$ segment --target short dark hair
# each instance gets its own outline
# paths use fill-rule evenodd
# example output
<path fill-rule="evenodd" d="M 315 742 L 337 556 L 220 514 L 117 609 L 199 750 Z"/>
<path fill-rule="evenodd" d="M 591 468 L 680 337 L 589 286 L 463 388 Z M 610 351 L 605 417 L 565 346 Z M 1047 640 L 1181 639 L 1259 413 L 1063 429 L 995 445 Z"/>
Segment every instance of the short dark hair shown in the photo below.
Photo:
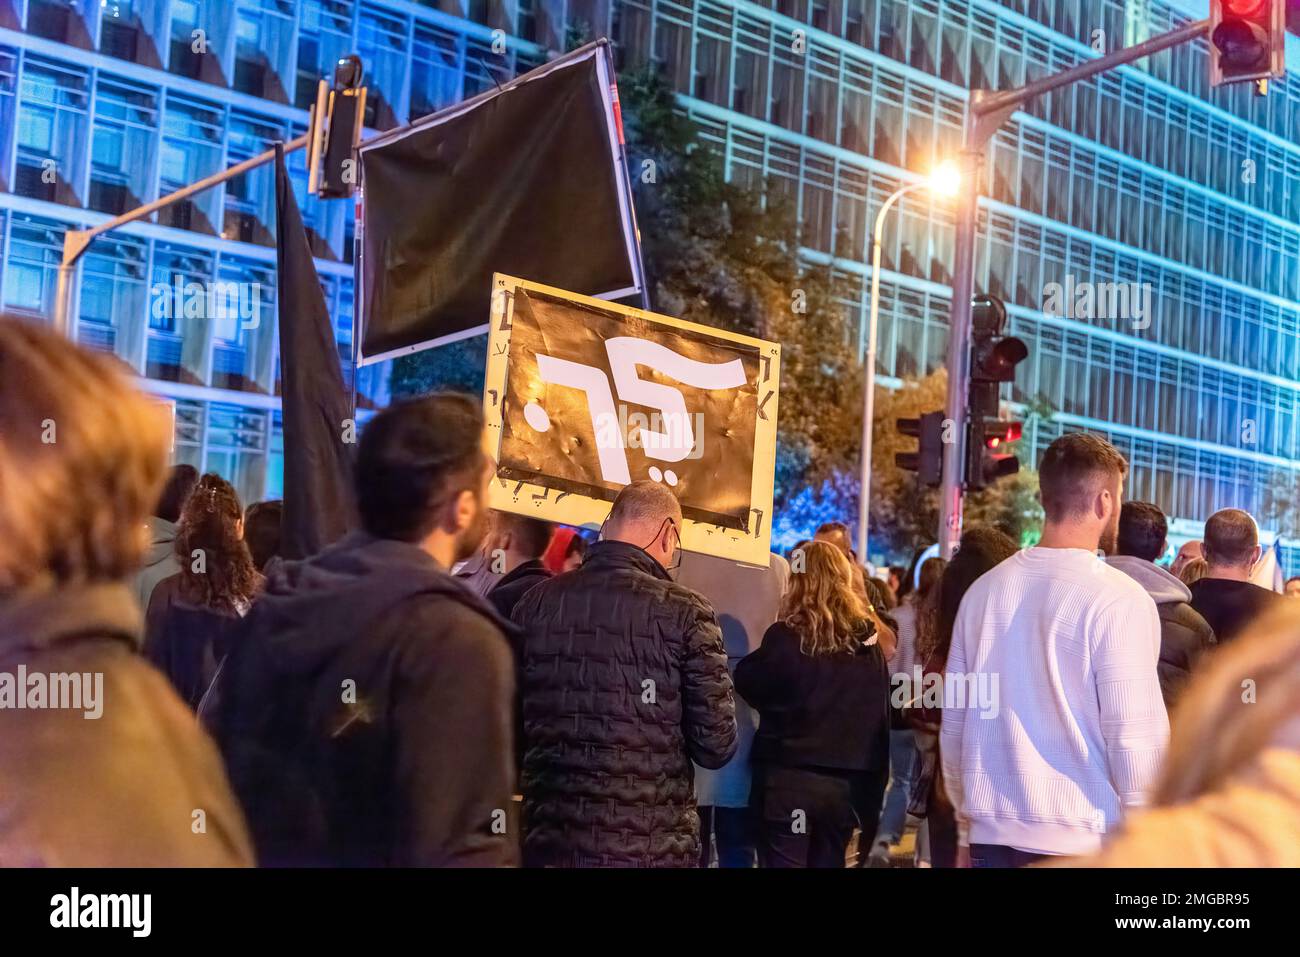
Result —
<path fill-rule="evenodd" d="M 1211 566 L 1239 566 L 1249 561 L 1253 551 L 1259 543 L 1257 525 L 1250 514 L 1240 509 L 1229 508 L 1216 511 L 1206 522 L 1203 544 L 1204 557 Z"/>
<path fill-rule="evenodd" d="M 1125 502 L 1121 509 L 1118 529 L 1117 554 L 1124 556 L 1131 556 L 1152 562 L 1159 558 L 1166 546 L 1168 525 L 1165 515 L 1157 505 L 1145 502 Z"/>
<path fill-rule="evenodd" d="M 551 539 L 552 527 L 550 523 L 534 517 L 499 511 L 496 516 L 497 529 L 510 532 L 512 539 L 512 544 L 517 551 L 532 558 L 539 558 L 545 551 Z"/>
<path fill-rule="evenodd" d="M 264 571 L 269 560 L 278 555 L 280 549 L 283 500 L 268 500 L 253 504 L 247 508 L 244 518 L 244 537 L 255 565 L 259 572 Z"/>
<path fill-rule="evenodd" d="M 475 487 L 485 458 L 481 450 L 483 419 L 478 401 L 461 393 L 439 393 L 397 403 L 379 413 L 367 424 L 360 439 L 355 473 L 358 508 L 364 529 L 375 537 L 411 542 L 423 541 L 435 526 L 437 509 L 450 495 Z"/>
<path fill-rule="evenodd" d="M 174 523 L 178 522 L 184 506 L 199 481 L 199 474 L 194 466 L 187 464 L 179 464 L 171 467 L 154 511 L 154 515 L 168 522 Z"/>
<path fill-rule="evenodd" d="M 1053 521 L 1077 517 L 1086 511 L 1089 501 L 1102 483 L 1118 477 L 1122 480 L 1128 470 L 1128 462 L 1113 445 L 1099 436 L 1083 432 L 1072 432 L 1058 437 L 1046 450 L 1039 468 L 1040 496 L 1046 518 Z"/>

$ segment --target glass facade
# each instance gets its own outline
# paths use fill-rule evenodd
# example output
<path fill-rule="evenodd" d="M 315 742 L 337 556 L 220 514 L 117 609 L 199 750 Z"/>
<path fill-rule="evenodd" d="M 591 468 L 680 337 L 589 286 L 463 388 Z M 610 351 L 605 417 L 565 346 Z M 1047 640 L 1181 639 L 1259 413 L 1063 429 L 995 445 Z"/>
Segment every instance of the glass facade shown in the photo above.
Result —
<path fill-rule="evenodd" d="M 109 0 L 0 0 L 0 288 L 5 310 L 49 316 L 63 232 L 158 196 L 303 132 L 317 81 L 341 53 L 359 52 L 367 66 L 367 125 L 387 129 L 491 87 L 585 37 L 609 35 L 624 68 L 654 62 L 678 89 L 681 104 L 723 153 L 731 178 L 781 188 L 798 204 L 806 258 L 841 270 L 857 294 L 845 309 L 862 342 L 867 305 L 866 230 L 886 195 L 957 151 L 968 88 L 1006 88 L 1204 16 L 1202 0 L 610 0 Z M 1270 490 L 1297 486 L 1300 372 L 1300 61 L 1291 50 L 1292 75 L 1258 98 L 1247 85 L 1210 90 L 1203 40 L 1041 98 L 1006 124 L 990 146 L 982 187 L 976 287 L 1007 301 L 1014 332 L 1030 341 L 1032 354 L 1004 399 L 1049 409 L 1021 443 L 1031 458 L 1064 429 L 1104 431 L 1133 463 L 1128 495 L 1156 501 L 1177 519 L 1174 538 L 1186 537 L 1216 507 L 1247 507 L 1284 538 L 1287 565 L 1300 570 L 1300 544 L 1272 511 Z M 81 340 L 119 355 L 178 405 L 177 457 L 231 476 L 249 501 L 280 489 L 274 329 L 273 181 L 263 168 L 96 243 L 83 261 L 75 306 Z M 953 238 L 951 210 L 919 191 L 902 200 L 884 234 L 879 372 L 886 383 L 943 365 Z M 344 355 L 352 348 L 351 204 L 309 199 L 301 154 L 289 161 Z M 225 282 L 258 290 L 264 323 L 196 320 L 159 307 L 160 291 Z M 1097 289 L 1091 310 L 1051 306 L 1052 290 Z M 386 402 L 382 368 L 358 377 L 362 402 Z"/>

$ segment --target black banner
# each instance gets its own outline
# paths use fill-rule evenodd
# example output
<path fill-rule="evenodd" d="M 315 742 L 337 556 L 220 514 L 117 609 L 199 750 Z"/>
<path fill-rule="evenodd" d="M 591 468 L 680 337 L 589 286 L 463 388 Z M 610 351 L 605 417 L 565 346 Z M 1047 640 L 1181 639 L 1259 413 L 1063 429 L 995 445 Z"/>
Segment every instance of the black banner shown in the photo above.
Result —
<path fill-rule="evenodd" d="M 604 43 L 568 65 L 547 64 L 502 88 L 432 116 L 361 151 L 364 197 L 362 275 L 363 316 L 362 357 L 371 357 L 450 336 L 485 324 L 493 272 L 500 272 L 581 293 L 599 295 L 638 287 L 630 250 L 630 212 L 616 170 L 609 92 L 601 78 Z"/>

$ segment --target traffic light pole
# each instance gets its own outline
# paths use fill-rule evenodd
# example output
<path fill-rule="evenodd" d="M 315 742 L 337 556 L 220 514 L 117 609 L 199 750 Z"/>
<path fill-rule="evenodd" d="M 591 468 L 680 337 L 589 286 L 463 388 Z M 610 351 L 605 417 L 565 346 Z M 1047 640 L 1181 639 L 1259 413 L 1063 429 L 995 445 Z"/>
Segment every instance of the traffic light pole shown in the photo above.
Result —
<path fill-rule="evenodd" d="M 942 558 L 951 559 L 961 535 L 964 462 L 966 458 L 966 424 L 970 372 L 971 317 L 974 288 L 974 265 L 978 218 L 978 185 L 983 179 L 985 148 L 998 129 L 1019 109 L 1036 97 L 1209 34 L 1212 22 L 1207 18 L 1008 91 L 972 90 L 968 108 L 961 159 L 963 191 L 957 203 L 949 342 L 947 354 L 948 386 L 945 414 L 949 424 L 944 449 L 938 537 Z"/>
<path fill-rule="evenodd" d="M 69 230 L 65 232 L 62 258 L 58 270 L 53 325 L 56 331 L 75 341 L 78 326 L 71 315 L 71 302 L 77 264 L 95 238 L 117 228 L 146 218 L 155 212 L 274 160 L 277 151 L 273 148 L 267 151 L 120 215 L 83 230 Z M 284 144 L 283 151 L 287 153 L 308 146 L 309 134 L 304 134 Z"/>

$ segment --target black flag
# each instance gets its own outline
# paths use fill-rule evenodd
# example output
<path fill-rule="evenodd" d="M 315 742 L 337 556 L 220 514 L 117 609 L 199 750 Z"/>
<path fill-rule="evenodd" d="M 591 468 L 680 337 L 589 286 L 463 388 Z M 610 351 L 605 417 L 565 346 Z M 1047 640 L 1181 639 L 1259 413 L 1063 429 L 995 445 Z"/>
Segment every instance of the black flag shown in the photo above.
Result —
<path fill-rule="evenodd" d="M 628 295 L 640 289 L 640 271 L 633 215 L 623 162 L 607 41 L 597 42 L 544 65 L 493 90 L 366 142 L 360 150 L 364 194 L 360 355 L 367 359 L 460 336 L 487 323 L 493 273 L 502 273 L 589 295 Z"/>
<path fill-rule="evenodd" d="M 333 329 L 302 220 L 284 162 L 282 143 L 276 146 L 277 303 L 280 350 L 284 452 L 284 500 L 282 524 L 281 556 L 293 560 L 314 554 L 355 526 L 355 509 L 352 486 L 352 453 L 355 435 L 354 413 L 343 379 Z"/>

